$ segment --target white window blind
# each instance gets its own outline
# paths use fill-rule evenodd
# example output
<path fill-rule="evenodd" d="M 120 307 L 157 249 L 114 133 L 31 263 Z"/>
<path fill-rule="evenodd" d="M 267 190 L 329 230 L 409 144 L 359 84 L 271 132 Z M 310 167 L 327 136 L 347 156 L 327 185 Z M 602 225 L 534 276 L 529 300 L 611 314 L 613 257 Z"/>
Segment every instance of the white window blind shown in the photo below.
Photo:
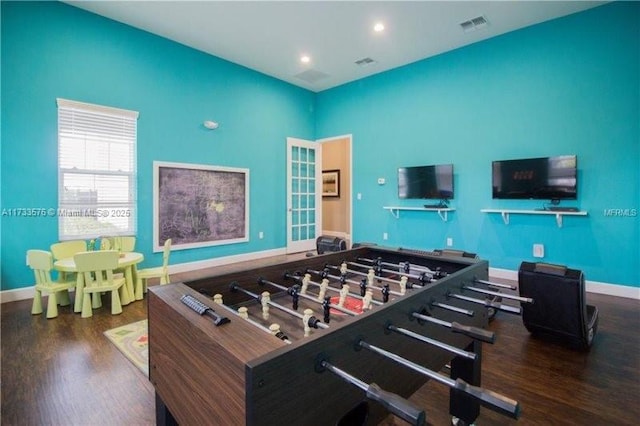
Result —
<path fill-rule="evenodd" d="M 95 238 L 101 236 L 135 235 L 137 222 L 136 177 L 136 149 L 138 112 L 78 102 L 58 98 L 58 148 L 59 200 L 58 219 L 60 240 Z"/>

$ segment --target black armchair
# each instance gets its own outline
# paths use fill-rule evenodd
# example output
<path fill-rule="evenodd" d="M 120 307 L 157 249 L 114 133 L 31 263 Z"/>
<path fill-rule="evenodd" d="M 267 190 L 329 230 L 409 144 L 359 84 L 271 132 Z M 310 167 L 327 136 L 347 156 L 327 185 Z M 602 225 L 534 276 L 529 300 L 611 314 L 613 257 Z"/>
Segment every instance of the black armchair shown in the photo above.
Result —
<path fill-rule="evenodd" d="M 529 332 L 535 335 L 546 335 L 553 336 L 574 346 L 584 349 L 590 348 L 596 332 L 598 323 L 598 307 L 586 304 L 585 280 L 582 271 L 568 268 L 564 266 L 542 263 L 521 262 L 518 275 L 520 296 L 532 298 L 534 302 L 530 304 L 524 304 L 522 316 L 524 325 Z"/>

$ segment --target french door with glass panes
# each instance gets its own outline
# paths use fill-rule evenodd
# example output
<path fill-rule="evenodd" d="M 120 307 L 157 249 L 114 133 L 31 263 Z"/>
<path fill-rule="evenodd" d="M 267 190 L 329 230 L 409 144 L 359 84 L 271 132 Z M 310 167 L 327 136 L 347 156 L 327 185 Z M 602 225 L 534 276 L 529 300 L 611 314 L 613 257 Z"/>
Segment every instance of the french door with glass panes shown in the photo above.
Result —
<path fill-rule="evenodd" d="M 322 164 L 321 145 L 315 142 L 292 138 L 287 138 L 287 253 L 294 253 L 315 250 L 316 246 L 316 239 L 322 230 L 321 219 L 322 198 L 320 181 Z"/>

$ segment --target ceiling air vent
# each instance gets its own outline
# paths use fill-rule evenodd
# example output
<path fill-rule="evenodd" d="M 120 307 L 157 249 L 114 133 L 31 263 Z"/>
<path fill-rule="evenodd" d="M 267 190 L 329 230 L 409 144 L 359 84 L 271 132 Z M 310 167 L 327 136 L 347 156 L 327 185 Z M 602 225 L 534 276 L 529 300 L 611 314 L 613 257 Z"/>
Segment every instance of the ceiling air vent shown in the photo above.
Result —
<path fill-rule="evenodd" d="M 370 65 L 376 63 L 376 62 L 374 59 L 367 57 L 356 61 L 355 60 L 355 64 L 361 67 L 369 66 Z"/>
<path fill-rule="evenodd" d="M 297 78 L 307 82 L 308 83 L 313 84 L 325 78 L 329 77 L 329 75 L 320 71 L 312 69 L 310 69 L 293 76 Z"/>
<path fill-rule="evenodd" d="M 479 16 L 463 22 L 459 24 L 464 32 L 469 32 L 477 30 L 486 27 L 488 24 L 488 22 L 484 16 Z"/>

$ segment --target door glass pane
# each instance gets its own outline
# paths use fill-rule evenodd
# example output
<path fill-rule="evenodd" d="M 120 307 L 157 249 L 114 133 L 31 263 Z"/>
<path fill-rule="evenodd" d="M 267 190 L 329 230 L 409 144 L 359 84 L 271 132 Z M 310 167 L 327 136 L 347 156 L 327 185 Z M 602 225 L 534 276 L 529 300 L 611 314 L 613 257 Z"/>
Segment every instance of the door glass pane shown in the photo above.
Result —
<path fill-rule="evenodd" d="M 315 149 L 304 144 L 295 146 L 291 145 L 289 154 L 290 179 L 289 186 L 291 191 L 289 195 L 291 203 L 289 209 L 290 242 L 296 242 L 295 248 L 305 247 L 311 243 L 315 245 L 316 225 L 316 218 L 315 209 L 320 207 L 316 201 L 316 195 L 319 190 L 315 183 L 316 174 L 319 170 L 315 163 L 317 154 Z"/>

